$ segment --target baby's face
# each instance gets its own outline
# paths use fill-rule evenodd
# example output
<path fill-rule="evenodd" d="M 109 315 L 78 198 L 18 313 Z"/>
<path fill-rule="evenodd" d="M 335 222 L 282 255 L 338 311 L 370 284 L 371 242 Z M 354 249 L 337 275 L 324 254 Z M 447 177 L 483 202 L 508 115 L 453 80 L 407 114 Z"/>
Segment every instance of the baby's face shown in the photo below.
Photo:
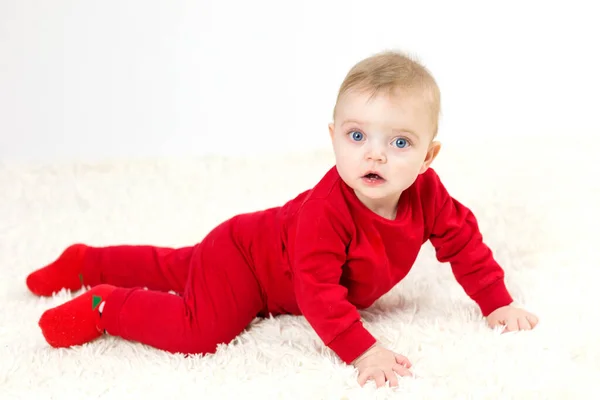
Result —
<path fill-rule="evenodd" d="M 419 174 L 425 172 L 428 166 L 427 157 L 430 150 L 439 144 L 432 144 L 434 126 L 428 106 L 424 101 L 416 97 L 383 94 L 372 97 L 367 93 L 350 92 L 345 94 L 340 100 L 336 112 L 335 122 L 329 126 L 338 170 L 343 180 L 354 190 L 361 201 L 372 208 L 392 206 L 396 203 L 401 193 L 413 183 Z"/>

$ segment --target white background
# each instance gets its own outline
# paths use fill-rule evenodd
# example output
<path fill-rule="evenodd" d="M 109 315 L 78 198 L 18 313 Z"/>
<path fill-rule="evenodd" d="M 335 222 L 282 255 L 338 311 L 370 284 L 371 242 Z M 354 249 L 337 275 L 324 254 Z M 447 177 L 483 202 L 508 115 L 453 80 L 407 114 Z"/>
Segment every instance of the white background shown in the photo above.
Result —
<path fill-rule="evenodd" d="M 361 58 L 388 48 L 402 49 L 418 57 L 434 74 L 442 90 L 443 110 L 440 138 L 445 141 L 506 135 L 508 150 L 524 135 L 539 136 L 541 140 L 572 141 L 600 134 L 597 122 L 600 87 L 598 7 L 591 1 L 534 2 L 530 1 L 483 2 L 479 1 L 308 1 L 222 0 L 172 1 L 0 0 L 0 161 L 94 160 L 118 157 L 195 156 L 206 154 L 254 154 L 327 148 L 327 128 L 337 90 L 348 69 Z"/>

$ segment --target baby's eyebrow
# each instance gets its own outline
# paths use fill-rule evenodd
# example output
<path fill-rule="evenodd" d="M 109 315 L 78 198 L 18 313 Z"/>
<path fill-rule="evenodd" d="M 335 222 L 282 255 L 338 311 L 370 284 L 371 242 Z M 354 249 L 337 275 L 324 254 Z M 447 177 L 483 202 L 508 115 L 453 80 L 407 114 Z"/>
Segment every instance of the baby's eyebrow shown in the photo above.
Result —
<path fill-rule="evenodd" d="M 347 120 L 346 120 L 341 124 L 344 125 L 349 124 L 351 123 L 361 125 L 364 123 L 362 122 L 357 120 L 351 119 Z"/>
<path fill-rule="evenodd" d="M 406 134 L 409 136 L 413 137 L 413 139 L 417 140 L 419 139 L 419 135 L 415 132 L 411 130 L 407 129 L 396 129 L 392 131 L 396 134 Z"/>

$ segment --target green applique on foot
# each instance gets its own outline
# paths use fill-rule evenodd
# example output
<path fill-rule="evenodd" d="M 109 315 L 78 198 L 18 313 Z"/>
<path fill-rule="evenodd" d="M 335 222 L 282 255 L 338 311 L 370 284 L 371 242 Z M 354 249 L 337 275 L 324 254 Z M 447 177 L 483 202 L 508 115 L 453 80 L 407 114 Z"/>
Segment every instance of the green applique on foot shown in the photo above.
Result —
<path fill-rule="evenodd" d="M 78 275 L 79 277 L 80 282 L 83 286 L 83 278 L 81 273 Z"/>
<path fill-rule="evenodd" d="M 101 303 L 102 299 L 100 296 L 94 295 L 93 294 L 92 301 L 93 301 L 92 308 L 93 310 L 97 308 L 100 303 Z"/>

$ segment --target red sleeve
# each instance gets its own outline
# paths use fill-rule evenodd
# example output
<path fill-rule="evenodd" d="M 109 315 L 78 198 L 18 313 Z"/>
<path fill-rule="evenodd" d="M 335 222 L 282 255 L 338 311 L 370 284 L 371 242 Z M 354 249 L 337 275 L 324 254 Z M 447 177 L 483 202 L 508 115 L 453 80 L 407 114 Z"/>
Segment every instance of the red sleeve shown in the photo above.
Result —
<path fill-rule="evenodd" d="M 488 315 L 497 308 L 510 304 L 513 300 L 506 288 L 504 280 L 504 271 L 494 258 L 491 250 L 484 242 L 475 217 L 469 209 L 450 196 L 436 173 L 431 170 L 432 178 L 433 194 L 434 203 L 432 208 L 435 216 L 429 238 L 436 251 L 436 257 L 442 263 L 449 262 L 455 277 L 470 298 L 478 304 L 484 316 Z"/>
<path fill-rule="evenodd" d="M 297 302 L 302 313 L 324 343 L 338 355 L 341 360 L 349 364 L 377 341 L 364 327 L 357 308 L 347 300 L 347 289 L 340 284 L 343 265 L 346 261 L 346 245 L 349 239 L 348 229 L 344 227 L 343 220 L 328 202 L 317 200 L 312 200 L 303 205 L 299 212 L 296 229 L 292 231 L 291 243 L 293 247 L 292 258 L 292 268 Z"/>

